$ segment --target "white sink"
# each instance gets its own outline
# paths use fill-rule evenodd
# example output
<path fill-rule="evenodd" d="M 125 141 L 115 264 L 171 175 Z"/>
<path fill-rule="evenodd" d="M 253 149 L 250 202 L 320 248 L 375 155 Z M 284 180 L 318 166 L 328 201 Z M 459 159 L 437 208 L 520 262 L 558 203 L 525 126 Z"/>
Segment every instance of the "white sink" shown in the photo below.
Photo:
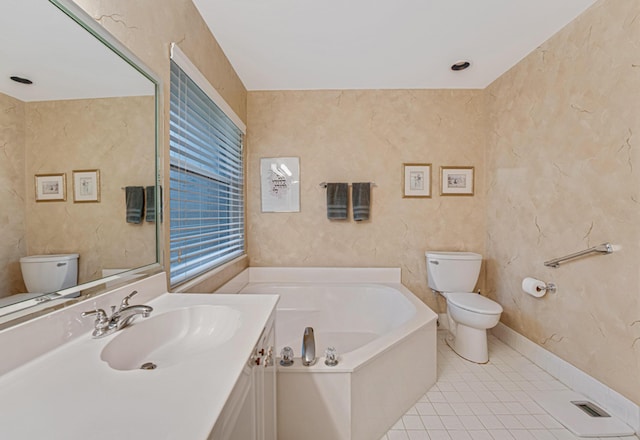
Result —
<path fill-rule="evenodd" d="M 236 334 L 241 324 L 241 314 L 238 310 L 222 305 L 198 305 L 171 310 L 156 316 L 139 320 L 132 325 L 120 331 L 103 349 L 100 356 L 111 368 L 118 370 L 138 370 L 146 363 L 145 369 L 166 368 L 190 359 L 221 345 L 228 341 Z"/>

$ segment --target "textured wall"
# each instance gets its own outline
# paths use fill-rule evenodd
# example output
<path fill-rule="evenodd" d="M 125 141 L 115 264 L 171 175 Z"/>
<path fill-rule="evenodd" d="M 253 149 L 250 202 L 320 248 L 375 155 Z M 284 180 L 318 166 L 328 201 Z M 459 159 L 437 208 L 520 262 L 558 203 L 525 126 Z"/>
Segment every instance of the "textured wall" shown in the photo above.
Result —
<path fill-rule="evenodd" d="M 506 309 L 502 319 L 505 324 L 613 388 L 635 402 L 640 403 L 640 287 L 638 263 L 640 259 L 640 187 L 638 138 L 640 125 L 640 1 L 602 0 L 530 55 L 486 90 L 490 121 L 487 161 L 487 282 L 492 294 Z M 543 266 L 544 261 L 599 244 L 607 240 L 621 247 L 615 254 L 581 259 L 552 270 Z M 532 276 L 558 284 L 558 292 L 537 300 L 521 292 L 520 283 L 524 276 Z"/>
<path fill-rule="evenodd" d="M 25 208 L 26 188 L 25 184 L 24 119 L 24 103 L 1 93 L 0 94 L 0 242 L 0 297 L 25 291 L 18 260 L 26 254 L 26 243 L 24 239 L 25 229 Z"/>
<path fill-rule="evenodd" d="M 190 0 L 141 0 L 133 2 L 129 0 L 104 1 L 99 0 L 75 0 L 78 5 L 99 22 L 148 66 L 163 81 L 164 111 L 161 120 L 163 131 L 162 147 L 164 162 L 164 187 L 169 188 L 169 124 L 170 46 L 171 42 L 177 42 L 182 50 L 207 78 L 242 120 L 246 122 L 246 90 L 222 50 Z M 166 214 L 164 228 L 164 255 L 169 256 L 169 231 L 168 216 Z M 168 191 L 165 191 L 165 211 L 168 212 Z M 219 283 L 224 283 L 227 279 L 221 279 Z"/>
<path fill-rule="evenodd" d="M 436 307 L 432 293 L 427 289 L 424 251 L 429 250 L 464 250 L 482 252 L 484 248 L 484 152 L 486 123 L 482 91 L 328 91 L 250 92 L 248 100 L 248 230 L 250 266 L 309 266 L 402 267 L 403 283 L 430 305 Z M 299 156 L 301 169 L 301 213 L 261 213 L 259 161 L 261 157 Z M 326 192 L 318 184 L 324 181 L 373 181 L 371 221 L 361 223 L 329 221 L 326 217 Z M 440 165 L 476 166 L 476 195 L 472 197 L 439 197 L 438 174 Z M 402 197 L 403 162 L 433 163 L 432 199 L 410 199 Z"/>
<path fill-rule="evenodd" d="M 84 282 L 102 277 L 102 269 L 139 267 L 156 261 L 154 223 L 130 224 L 125 221 L 126 208 L 124 186 L 151 186 L 155 183 L 154 114 L 154 97 L 129 97 L 119 98 L 34 102 L 25 104 L 27 213 L 27 250 L 28 254 L 79 253 L 79 281 Z M 72 170 L 100 169 L 101 198 L 99 203 L 74 203 Z M 66 173 L 67 185 L 67 200 L 63 202 L 35 202 L 34 174 Z"/>

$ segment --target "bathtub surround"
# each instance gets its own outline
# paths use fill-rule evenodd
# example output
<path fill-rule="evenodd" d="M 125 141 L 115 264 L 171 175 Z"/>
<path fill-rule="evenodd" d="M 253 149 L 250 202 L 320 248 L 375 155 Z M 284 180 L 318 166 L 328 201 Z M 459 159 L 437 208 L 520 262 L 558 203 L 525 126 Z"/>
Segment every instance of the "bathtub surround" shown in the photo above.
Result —
<path fill-rule="evenodd" d="M 292 366 L 278 366 L 278 438 L 282 440 L 310 439 L 368 440 L 380 437 L 436 380 L 436 315 L 400 283 L 400 268 L 308 268 L 249 268 L 221 288 L 218 293 L 235 293 L 260 295 L 276 293 L 280 295 L 276 315 L 276 353 L 280 353 L 285 346 L 293 347 L 296 357 Z M 302 366 L 300 349 L 303 331 L 309 326 L 314 327 L 316 355 L 320 358 L 314 366 Z M 327 346 L 335 346 L 340 360 L 336 366 L 327 366 L 321 358 Z"/>

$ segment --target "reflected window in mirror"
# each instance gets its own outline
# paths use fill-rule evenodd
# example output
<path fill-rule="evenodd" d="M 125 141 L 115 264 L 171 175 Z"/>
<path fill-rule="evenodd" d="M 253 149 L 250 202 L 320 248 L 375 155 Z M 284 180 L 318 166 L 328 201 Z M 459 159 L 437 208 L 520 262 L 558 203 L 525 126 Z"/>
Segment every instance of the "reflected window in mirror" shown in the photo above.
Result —
<path fill-rule="evenodd" d="M 245 254 L 243 138 L 245 127 L 231 109 L 183 54 L 174 45 L 171 62 L 170 135 L 170 282 L 172 286 L 182 283 Z"/>

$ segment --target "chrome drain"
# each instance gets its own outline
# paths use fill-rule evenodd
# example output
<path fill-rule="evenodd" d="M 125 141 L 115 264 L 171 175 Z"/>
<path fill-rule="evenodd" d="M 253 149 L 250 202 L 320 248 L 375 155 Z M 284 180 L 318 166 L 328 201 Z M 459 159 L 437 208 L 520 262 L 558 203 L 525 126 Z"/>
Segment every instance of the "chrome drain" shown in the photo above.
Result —
<path fill-rule="evenodd" d="M 143 364 L 142 364 L 140 368 L 140 369 L 145 370 L 153 370 L 157 368 L 157 366 L 155 363 L 151 362 L 147 362 Z"/>

